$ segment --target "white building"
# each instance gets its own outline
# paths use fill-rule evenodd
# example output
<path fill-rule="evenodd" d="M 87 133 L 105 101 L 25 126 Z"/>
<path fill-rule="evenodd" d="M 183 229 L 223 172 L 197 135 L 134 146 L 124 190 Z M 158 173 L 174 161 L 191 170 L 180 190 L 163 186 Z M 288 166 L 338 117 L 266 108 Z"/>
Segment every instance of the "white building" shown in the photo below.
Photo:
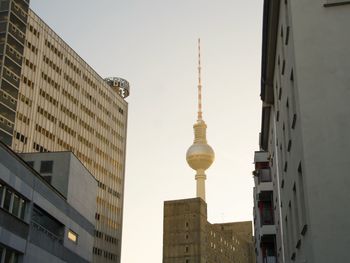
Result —
<path fill-rule="evenodd" d="M 350 150 L 350 109 L 349 105 L 350 95 L 350 36 L 348 27 L 350 20 L 350 1 L 322 0 L 304 0 L 294 1 L 264 0 L 261 96 L 262 102 L 262 123 L 260 143 L 260 150 L 267 152 L 273 186 L 273 202 L 276 230 L 276 251 L 279 262 L 343 263 L 348 261 L 348 250 L 350 246 L 349 206 L 350 168 L 349 154 Z"/>

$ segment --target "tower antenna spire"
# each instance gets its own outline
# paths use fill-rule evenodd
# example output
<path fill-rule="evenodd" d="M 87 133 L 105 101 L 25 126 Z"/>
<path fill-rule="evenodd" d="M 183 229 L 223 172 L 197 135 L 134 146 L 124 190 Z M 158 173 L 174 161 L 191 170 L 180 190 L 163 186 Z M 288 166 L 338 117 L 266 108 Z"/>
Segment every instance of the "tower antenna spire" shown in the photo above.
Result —
<path fill-rule="evenodd" d="M 201 76 L 201 55 L 200 42 L 200 38 L 198 38 L 198 116 L 198 120 L 202 120 L 202 93 Z"/>
<path fill-rule="evenodd" d="M 210 167 L 214 160 L 215 156 L 214 152 L 210 145 L 207 143 L 206 136 L 206 130 L 207 126 L 205 122 L 202 118 L 202 96 L 201 73 L 201 60 L 200 43 L 200 39 L 198 39 L 198 118 L 196 122 L 193 126 L 194 130 L 194 141 L 187 151 L 186 155 L 186 159 L 190 167 L 196 171 L 195 180 L 196 178 L 196 196 L 200 198 L 205 201 L 205 184 L 206 176 L 205 171 Z"/>

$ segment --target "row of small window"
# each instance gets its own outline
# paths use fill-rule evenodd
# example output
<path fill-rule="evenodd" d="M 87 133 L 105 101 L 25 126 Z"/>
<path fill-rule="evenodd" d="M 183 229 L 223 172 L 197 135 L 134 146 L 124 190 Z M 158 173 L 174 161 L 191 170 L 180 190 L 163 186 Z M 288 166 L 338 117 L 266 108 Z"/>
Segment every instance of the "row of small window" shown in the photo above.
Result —
<path fill-rule="evenodd" d="M 56 124 L 57 122 L 57 118 L 55 117 L 47 111 L 42 108 L 39 106 L 38 105 L 37 112 L 39 113 L 49 120 L 50 121 Z"/>
<path fill-rule="evenodd" d="M 115 254 L 111 253 L 107 251 L 105 251 L 96 247 L 93 248 L 93 252 L 95 255 L 102 256 L 102 255 L 106 258 L 113 261 L 117 261 L 118 260 L 118 256 Z"/>
<path fill-rule="evenodd" d="M 61 111 L 67 115 L 69 117 L 75 121 L 77 121 L 78 118 L 77 115 L 72 112 L 67 108 L 65 106 L 61 105 Z"/>
<path fill-rule="evenodd" d="M 16 139 L 20 141 L 25 144 L 27 143 L 28 138 L 22 134 L 18 132 L 16 132 Z"/>
<path fill-rule="evenodd" d="M 117 207 L 118 206 L 112 204 L 108 201 L 107 200 L 102 198 L 98 196 L 96 200 L 97 200 L 97 204 L 101 204 L 100 205 L 107 208 L 109 212 L 113 212 L 114 213 L 119 214 L 121 213 L 121 209 Z"/>
<path fill-rule="evenodd" d="M 27 125 L 29 125 L 30 121 L 30 119 L 21 113 L 19 112 L 17 112 L 16 115 L 17 115 L 17 119 L 21 121 Z"/>
<path fill-rule="evenodd" d="M 109 191 L 107 192 L 118 198 L 120 198 L 121 195 L 120 194 L 118 191 L 111 189 L 113 188 L 107 187 L 108 186 L 100 181 L 98 181 L 98 187 L 104 190 L 105 190 Z"/>
<path fill-rule="evenodd" d="M 0 244 L 0 262 L 3 263 L 18 263 L 19 261 L 19 259 L 20 253 L 7 247 Z"/>
<path fill-rule="evenodd" d="M 27 66 L 35 72 L 36 70 L 36 65 L 35 65 L 27 59 L 25 57 L 24 59 L 26 67 Z"/>
<path fill-rule="evenodd" d="M 87 147 L 91 149 L 93 148 L 93 144 L 88 140 L 78 134 L 77 139 L 78 137 L 78 141 L 85 145 Z"/>
<path fill-rule="evenodd" d="M 35 142 L 33 144 L 33 149 L 40 152 L 49 152 L 49 150 L 44 147 L 40 145 Z"/>
<path fill-rule="evenodd" d="M 63 130 L 69 134 L 74 137 L 76 137 L 76 133 L 77 135 L 76 131 L 75 131 L 64 123 L 60 121 L 59 123 L 59 127 Z"/>
<path fill-rule="evenodd" d="M 57 90 L 59 91 L 60 89 L 60 85 L 51 78 L 48 75 L 43 72 L 42 73 L 42 78 L 46 81 L 53 87 Z"/>
<path fill-rule="evenodd" d="M 27 201 L 23 198 L 15 191 L 11 188 L 3 183 L 0 182 L 0 207 L 7 211 L 13 215 L 23 220 L 24 220 Z"/>
<path fill-rule="evenodd" d="M 44 54 L 43 59 L 43 61 L 55 71 L 60 75 L 61 75 L 62 71 L 62 69 L 51 60 L 46 56 Z"/>
<path fill-rule="evenodd" d="M 37 124 L 35 126 L 35 130 L 39 132 L 43 135 L 50 139 L 50 140 L 54 141 L 55 139 L 55 135 L 49 131 Z"/>
<path fill-rule="evenodd" d="M 96 84 L 88 77 L 84 74 L 83 75 L 83 80 L 90 86 L 95 90 L 97 90 L 97 84 Z"/>
<path fill-rule="evenodd" d="M 58 101 L 55 99 L 42 89 L 40 89 L 39 94 L 44 98 L 54 105 L 54 106 L 58 106 Z"/>
<path fill-rule="evenodd" d="M 74 88 L 78 91 L 80 90 L 80 85 L 75 81 L 68 75 L 65 73 L 64 74 L 64 79 Z"/>
<path fill-rule="evenodd" d="M 19 93 L 19 99 L 24 103 L 30 107 L 32 106 L 32 100 L 28 98 L 24 95 L 21 93 Z"/>
<path fill-rule="evenodd" d="M 94 128 L 82 120 L 80 118 L 79 123 L 81 126 L 82 126 L 93 135 L 94 135 Z"/>
<path fill-rule="evenodd" d="M 63 53 L 58 50 L 53 44 L 46 39 L 45 40 L 45 45 L 55 54 L 61 59 L 63 59 Z"/>
<path fill-rule="evenodd" d="M 26 41 L 26 45 L 31 51 L 37 55 L 38 53 L 38 48 L 30 42 L 27 40 Z"/>
<path fill-rule="evenodd" d="M 81 75 L 81 71 L 76 65 L 67 58 L 65 58 L 65 64 L 66 64 L 75 72 L 80 75 Z"/>
<path fill-rule="evenodd" d="M 40 36 L 40 32 L 31 25 L 29 23 L 29 31 L 32 32 L 38 39 Z"/>
<path fill-rule="evenodd" d="M 84 96 L 91 102 L 95 105 L 96 105 L 96 99 L 88 92 L 84 89 L 81 90 L 81 91 Z"/>
<path fill-rule="evenodd" d="M 107 234 L 100 231 L 95 230 L 95 236 L 98 238 L 103 239 L 104 237 L 104 240 L 110 243 L 114 244 L 118 244 L 118 239 Z"/>
<path fill-rule="evenodd" d="M 98 213 L 95 214 L 95 219 L 98 221 L 102 222 L 104 224 L 109 225 L 107 226 L 113 229 L 118 229 L 120 225 L 117 221 L 111 219 L 105 216 Z"/>
<path fill-rule="evenodd" d="M 96 138 L 97 138 L 102 142 L 106 144 L 108 146 L 110 145 L 110 141 L 105 137 L 96 131 L 95 130 L 95 134 Z"/>
<path fill-rule="evenodd" d="M 72 102 L 76 105 L 78 105 L 78 100 L 72 95 L 67 91 L 64 89 L 62 89 L 62 95 L 63 95 Z"/>
<path fill-rule="evenodd" d="M 95 114 L 89 109 L 82 104 L 81 103 L 80 107 L 87 115 L 94 119 L 95 119 Z"/>
<path fill-rule="evenodd" d="M 27 78 L 28 77 L 22 76 L 23 83 L 30 87 L 30 88 L 34 88 L 34 84 L 35 86 L 34 82 Z"/>

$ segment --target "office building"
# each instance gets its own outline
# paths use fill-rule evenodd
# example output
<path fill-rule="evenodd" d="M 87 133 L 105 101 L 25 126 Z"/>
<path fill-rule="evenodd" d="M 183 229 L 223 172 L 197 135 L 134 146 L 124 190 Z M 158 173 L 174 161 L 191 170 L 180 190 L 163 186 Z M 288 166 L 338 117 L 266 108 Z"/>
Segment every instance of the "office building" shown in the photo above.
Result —
<path fill-rule="evenodd" d="M 262 186 L 260 176 L 270 172 L 273 189 L 271 193 L 271 184 L 266 192 L 271 194 L 268 205 L 273 207 L 274 223 L 276 227 L 276 252 L 277 262 L 302 262 L 321 263 L 332 262 L 337 263 L 348 261 L 348 250 L 350 242 L 349 212 L 348 208 L 350 179 L 348 175 L 350 168 L 349 156 L 350 148 L 350 109 L 349 104 L 350 62 L 348 25 L 350 20 L 350 1 L 329 0 L 279 1 L 266 1 L 264 1 L 261 88 L 262 110 L 262 121 L 260 139 L 260 150 L 256 156 L 266 153 L 262 166 L 256 161 L 256 175 L 260 180 L 260 184 L 256 184 L 256 190 Z M 265 198 L 266 194 L 260 195 L 256 198 Z M 258 258 L 264 255 L 260 252 Z M 261 227 L 258 232 L 263 232 Z"/>
<path fill-rule="evenodd" d="M 203 119 L 202 112 L 202 94 L 200 54 L 200 41 L 198 41 L 198 51 L 199 55 L 198 62 L 198 109 L 197 120 L 193 127 L 194 129 L 194 141 L 188 150 L 186 155 L 186 159 L 190 167 L 196 171 L 196 198 L 166 201 L 164 203 L 163 238 L 163 263 L 227 263 L 231 262 L 252 263 L 255 261 L 252 232 L 252 221 L 217 224 L 212 224 L 207 221 L 207 205 L 205 201 L 205 184 L 206 176 L 205 172 L 212 164 L 215 156 L 212 147 L 207 143 L 206 134 L 207 125 Z"/>
<path fill-rule="evenodd" d="M 113 78 L 104 79 L 100 76 L 42 20 L 29 8 L 29 0 L 6 0 L 0 2 L 0 49 L 1 53 L 0 80 L 0 139 L 17 152 L 35 152 L 72 151 L 88 169 L 98 181 L 97 210 L 95 217 L 96 234 L 94 244 L 94 262 L 119 262 L 121 246 L 125 160 L 126 137 L 128 105 L 125 99 L 129 94 L 129 84 L 125 79 Z"/>
<path fill-rule="evenodd" d="M 40 169 L 55 182 L 62 180 L 59 184 L 59 191 L 47 182 L 48 178 L 43 177 L 6 145 L 0 142 L 0 262 L 10 263 L 25 262 L 91 262 L 93 257 L 92 249 L 94 242 L 94 225 L 96 209 L 95 197 L 97 190 L 97 182 L 89 172 L 71 152 L 53 153 L 37 153 L 34 159 L 31 155 L 31 164 Z"/>

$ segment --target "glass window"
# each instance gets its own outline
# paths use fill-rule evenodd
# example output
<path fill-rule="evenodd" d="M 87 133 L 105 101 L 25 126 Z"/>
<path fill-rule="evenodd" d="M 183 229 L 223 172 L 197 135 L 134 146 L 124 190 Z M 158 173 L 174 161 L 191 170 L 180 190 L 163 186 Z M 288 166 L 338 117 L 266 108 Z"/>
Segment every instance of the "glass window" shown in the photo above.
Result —
<path fill-rule="evenodd" d="M 68 239 L 75 243 L 77 243 L 78 239 L 78 235 L 74 232 L 71 230 L 69 230 L 68 233 Z"/>
<path fill-rule="evenodd" d="M 31 167 L 33 168 L 34 166 L 34 161 L 28 161 L 27 164 Z"/>
<path fill-rule="evenodd" d="M 41 161 L 40 172 L 41 173 L 52 173 L 53 169 L 53 161 Z"/>
<path fill-rule="evenodd" d="M 16 216 L 18 216 L 20 207 L 20 197 L 15 194 L 14 195 L 12 210 L 12 214 Z"/>
<path fill-rule="evenodd" d="M 8 189 L 6 189 L 4 202 L 3 207 L 5 210 L 9 211 L 10 209 L 11 200 L 12 192 Z"/>
<path fill-rule="evenodd" d="M 22 199 L 20 201 L 20 212 L 19 216 L 18 214 L 19 218 L 24 219 L 26 206 L 26 201 Z"/>
<path fill-rule="evenodd" d="M 4 187 L 1 183 L 0 185 L 0 205 L 1 207 L 3 197 Z"/>

